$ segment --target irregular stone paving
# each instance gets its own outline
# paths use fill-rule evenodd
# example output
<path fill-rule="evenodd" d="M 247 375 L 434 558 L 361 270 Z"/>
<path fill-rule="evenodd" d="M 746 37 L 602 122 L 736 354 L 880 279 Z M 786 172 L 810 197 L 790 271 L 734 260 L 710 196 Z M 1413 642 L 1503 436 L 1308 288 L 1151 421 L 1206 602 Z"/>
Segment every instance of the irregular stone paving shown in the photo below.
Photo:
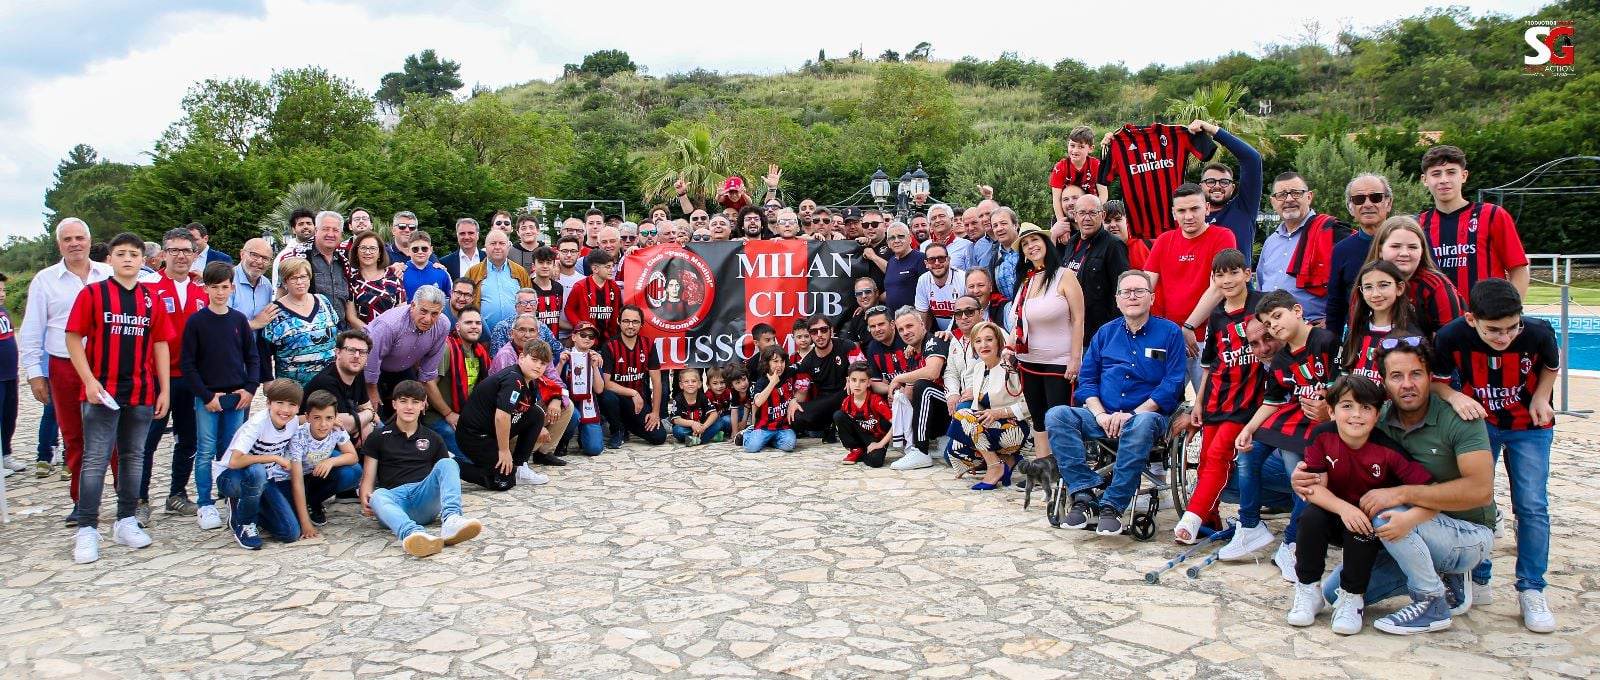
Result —
<path fill-rule="evenodd" d="M 12 522 L 0 529 L 0 664 L 2 677 L 342 678 L 483 677 L 637 678 L 672 676 L 844 678 L 1273 677 L 1583 677 L 1600 671 L 1600 485 L 1600 433 L 1585 425 L 1561 430 L 1551 490 L 1555 519 L 1549 595 L 1562 627 L 1553 635 L 1534 635 L 1521 628 L 1510 578 L 1497 577 L 1494 604 L 1475 609 L 1444 633 L 1403 638 L 1373 631 L 1343 639 L 1327 629 L 1326 614 L 1313 628 L 1293 629 L 1282 622 L 1291 592 L 1271 564 L 1216 565 L 1194 581 L 1172 571 L 1157 585 L 1145 585 L 1142 575 L 1178 552 L 1165 539 L 1174 517 L 1163 515 L 1157 540 L 1145 543 L 1052 528 L 1013 491 L 971 492 L 944 467 L 905 473 L 837 465 L 838 452 L 813 441 L 794 454 L 746 455 L 725 444 L 695 448 L 630 446 L 553 471 L 553 484 L 498 494 L 468 490 L 465 509 L 486 523 L 484 536 L 422 561 L 403 555 L 394 537 L 348 503 L 332 506 L 324 538 L 247 553 L 224 531 L 201 533 L 191 520 L 155 512 L 154 545 L 138 553 L 106 541 L 101 562 L 77 567 L 71 560 L 65 482 L 20 473 L 9 479 Z M 25 397 L 18 453 L 32 451 L 38 406 Z M 1499 575 L 1512 573 L 1513 543 L 1508 534 L 1494 553 Z M 168 442 L 157 455 L 156 502 L 164 497 Z M 1397 606 L 1393 601 L 1369 609 L 1368 620 Z M 1503 481 L 1498 496 L 1509 514 Z"/>

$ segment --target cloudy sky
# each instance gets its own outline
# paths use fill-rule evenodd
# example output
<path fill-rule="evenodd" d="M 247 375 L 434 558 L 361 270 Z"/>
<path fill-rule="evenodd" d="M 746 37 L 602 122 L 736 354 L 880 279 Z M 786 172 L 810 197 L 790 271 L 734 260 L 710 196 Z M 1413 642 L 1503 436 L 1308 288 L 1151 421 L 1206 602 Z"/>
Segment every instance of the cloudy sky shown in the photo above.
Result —
<path fill-rule="evenodd" d="M 252 0 L 79 1 L 0 0 L 0 128 L 8 132 L 0 138 L 0 236 L 42 233 L 43 199 L 56 163 L 75 143 L 89 143 L 111 160 L 146 164 L 151 144 L 177 115 L 184 91 L 197 80 L 243 76 L 264 79 L 275 69 L 318 63 L 372 91 L 383 73 L 398 70 L 405 56 L 429 47 L 460 63 L 464 82 L 495 87 L 560 76 L 562 66 L 598 49 L 621 48 L 656 75 L 700 67 L 718 71 L 770 73 L 796 68 L 821 48 L 838 57 L 859 46 L 870 56 L 889 48 L 903 53 L 922 40 L 932 43 L 936 60 L 971 55 L 990 59 L 1007 50 L 1048 64 L 1067 56 L 1093 64 L 1120 61 L 1135 69 L 1151 63 L 1180 64 L 1237 49 L 1257 54 L 1264 45 L 1295 40 L 1309 22 L 1318 22 L 1329 40 L 1342 24 L 1365 29 L 1443 3 L 1424 0 L 1355 0 L 1317 5 L 1255 0 L 1233 3 L 1147 1 L 1135 12 L 1125 3 L 1046 3 L 1003 0 L 980 3 L 925 3 L 906 20 L 907 3 L 862 3 L 857 0 L 743 5 L 708 14 L 717 4 L 671 2 L 517 2 Z M 1543 4 L 1534 0 L 1503 0 L 1492 3 L 1467 2 L 1474 12 L 1526 13 Z"/>

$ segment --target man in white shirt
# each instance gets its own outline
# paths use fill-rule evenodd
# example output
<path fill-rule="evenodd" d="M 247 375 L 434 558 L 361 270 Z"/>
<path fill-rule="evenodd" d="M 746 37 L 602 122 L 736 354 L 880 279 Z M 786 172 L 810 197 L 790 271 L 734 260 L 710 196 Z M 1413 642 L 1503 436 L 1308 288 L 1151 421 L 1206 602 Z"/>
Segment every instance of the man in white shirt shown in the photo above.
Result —
<path fill-rule="evenodd" d="M 91 237 L 88 225 L 79 218 L 70 217 L 59 221 L 54 230 L 62 261 L 41 271 L 31 282 L 22 326 L 18 334 L 19 361 L 35 398 L 42 404 L 56 403 L 63 406 L 55 411 L 64 444 L 66 465 L 71 476 L 70 493 L 75 505 L 78 497 L 78 472 L 81 465 L 84 448 L 81 412 L 78 406 L 82 401 L 83 386 L 68 357 L 65 339 L 65 328 L 73 306 L 80 291 L 88 285 L 111 277 L 110 266 L 89 260 Z M 49 362 L 48 373 L 40 368 L 46 354 Z M 68 517 L 69 523 L 76 524 L 76 509 Z"/>
<path fill-rule="evenodd" d="M 470 268 L 483 260 L 483 252 L 479 247 L 479 226 L 475 218 L 463 217 L 456 221 L 455 230 L 458 247 L 456 251 L 444 256 L 440 261 L 453 280 L 463 277 Z M 510 216 L 498 211 L 493 217 L 497 230 L 502 222 L 509 226 Z"/>

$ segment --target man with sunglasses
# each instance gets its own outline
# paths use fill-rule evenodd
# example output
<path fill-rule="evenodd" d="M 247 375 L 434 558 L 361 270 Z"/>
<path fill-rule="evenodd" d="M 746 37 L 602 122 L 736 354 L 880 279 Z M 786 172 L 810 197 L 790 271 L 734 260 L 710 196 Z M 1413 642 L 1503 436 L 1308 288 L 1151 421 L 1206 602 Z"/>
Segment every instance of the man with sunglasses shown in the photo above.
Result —
<path fill-rule="evenodd" d="M 1254 244 L 1256 219 L 1260 210 L 1263 179 L 1262 156 L 1251 146 L 1215 124 L 1204 120 L 1194 120 L 1187 128 L 1194 134 L 1208 133 L 1241 163 L 1236 181 L 1234 171 L 1228 166 L 1215 161 L 1204 165 L 1201 182 L 1208 210 L 1206 223 L 1221 225 L 1234 232 L 1236 244 Z M 1250 248 L 1241 248 L 1250 264 Z"/>
<path fill-rule="evenodd" d="M 658 244 L 658 234 L 662 233 L 664 227 L 670 220 L 655 221 L 651 220 L 644 220 L 637 225 L 637 238 L 634 244 L 636 248 L 647 248 Z"/>
<path fill-rule="evenodd" d="M 859 276 L 854 279 L 852 296 L 853 312 L 840 324 L 839 331 L 840 337 L 858 345 L 864 345 L 870 339 L 865 318 L 866 310 L 883 305 L 881 289 L 871 276 Z"/>
<path fill-rule="evenodd" d="M 795 373 L 811 375 L 810 398 L 798 391 L 789 404 L 789 418 L 794 429 L 805 431 L 824 431 L 824 442 L 836 441 L 833 427 L 833 413 L 838 411 L 845 397 L 845 383 L 850 363 L 865 359 L 857 344 L 848 339 L 835 337 L 833 328 L 823 314 L 815 314 L 805 320 L 804 327 L 812 341 L 812 351 L 795 366 Z"/>
<path fill-rule="evenodd" d="M 475 219 L 468 217 L 463 217 L 456 220 L 455 231 L 458 249 L 448 254 L 440 260 L 448 275 L 453 279 L 458 279 L 465 275 L 466 271 L 483 259 L 483 253 L 479 246 L 479 226 Z M 510 226 L 510 215 L 499 210 L 492 218 L 493 228 L 502 230 Z"/>
<path fill-rule="evenodd" d="M 433 253 L 431 238 L 427 233 L 419 230 L 406 247 L 409 257 L 403 268 L 401 276 L 407 299 L 412 299 L 420 287 L 430 285 L 436 287 L 442 292 L 451 288 L 451 277 L 443 268 L 429 263 Z"/>
<path fill-rule="evenodd" d="M 1326 304 L 1325 327 L 1337 337 L 1342 337 L 1351 309 L 1351 295 L 1360 269 L 1364 264 L 1376 230 L 1392 213 L 1392 192 L 1388 179 L 1377 173 L 1363 173 L 1350 180 L 1345 190 L 1346 205 L 1358 228 L 1333 246 Z"/>
<path fill-rule="evenodd" d="M 854 239 L 863 246 L 862 256 L 852 272 L 853 276 L 870 276 L 884 289 L 887 262 L 893 253 L 886 238 L 886 217 L 880 212 L 874 209 L 869 209 L 863 213 L 860 223 L 860 235 Z"/>
<path fill-rule="evenodd" d="M 933 242 L 923 254 L 927 270 L 918 279 L 915 291 L 914 304 L 915 308 L 931 316 L 937 330 L 947 330 L 951 324 L 956 300 L 965 293 L 964 273 L 952 270 L 949 264 L 950 257 L 945 246 Z"/>
<path fill-rule="evenodd" d="M 1280 217 L 1280 224 L 1269 233 L 1262 247 L 1256 270 L 1258 291 L 1288 290 L 1304 309 L 1306 321 L 1319 325 L 1326 315 L 1327 293 L 1330 270 L 1329 264 L 1335 243 L 1349 235 L 1351 228 L 1329 215 L 1317 213 L 1311 208 L 1315 195 L 1302 176 L 1290 170 L 1275 177 L 1270 197 L 1274 210 Z"/>
<path fill-rule="evenodd" d="M 632 251 L 641 246 L 638 242 L 639 238 L 640 229 L 638 224 L 628 221 L 624 221 L 617 227 L 621 245 L 621 253 L 625 254 Z M 647 221 L 646 224 L 652 224 Z"/>

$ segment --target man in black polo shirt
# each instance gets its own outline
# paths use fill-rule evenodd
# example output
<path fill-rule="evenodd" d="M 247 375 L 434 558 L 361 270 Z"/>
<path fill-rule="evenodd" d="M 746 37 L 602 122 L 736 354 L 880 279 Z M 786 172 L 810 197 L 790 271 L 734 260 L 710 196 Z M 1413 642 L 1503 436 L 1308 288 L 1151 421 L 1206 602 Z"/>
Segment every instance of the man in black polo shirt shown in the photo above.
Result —
<path fill-rule="evenodd" d="M 377 413 L 370 403 L 366 382 L 363 374 L 371 346 L 370 338 L 362 330 L 348 330 L 339 334 L 336 339 L 335 360 L 327 366 L 306 385 L 304 393 L 308 396 L 318 391 L 330 391 L 337 399 L 338 424 L 359 444 L 369 435 L 377 419 Z M 307 408 L 303 403 L 301 409 L 302 416 Z"/>
<path fill-rule="evenodd" d="M 548 477 L 534 471 L 526 465 L 539 438 L 549 436 L 542 430 L 545 414 L 540 404 L 538 381 L 550 359 L 550 349 L 546 343 L 530 342 L 518 356 L 517 363 L 481 380 L 472 388 L 457 423 L 457 442 L 464 455 L 460 463 L 462 479 L 491 490 L 502 491 L 511 489 L 518 483 L 541 485 L 549 481 Z"/>
<path fill-rule="evenodd" d="M 811 375 L 812 395 L 808 400 L 798 393 L 789 403 L 789 417 L 792 425 L 796 430 L 824 431 L 824 441 L 835 441 L 832 426 L 833 414 L 838 411 L 845 397 L 844 385 L 850 363 L 864 358 L 857 346 L 849 340 L 834 337 L 832 327 L 826 317 L 819 313 L 807 318 L 805 328 L 812 340 L 813 349 L 795 368 L 796 372 Z"/>

